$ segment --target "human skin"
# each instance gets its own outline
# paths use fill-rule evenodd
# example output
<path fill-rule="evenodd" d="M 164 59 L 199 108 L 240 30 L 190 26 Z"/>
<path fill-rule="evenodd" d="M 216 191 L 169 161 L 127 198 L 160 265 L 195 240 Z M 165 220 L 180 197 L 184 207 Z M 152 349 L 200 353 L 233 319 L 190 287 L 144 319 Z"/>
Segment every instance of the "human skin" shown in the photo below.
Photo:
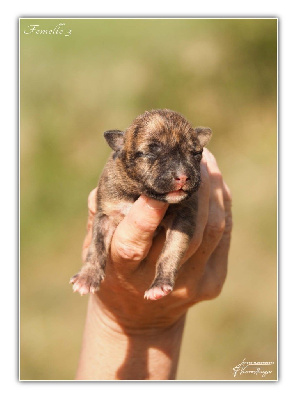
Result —
<path fill-rule="evenodd" d="M 178 274 L 173 293 L 157 301 L 144 299 L 144 292 L 154 277 L 156 261 L 164 244 L 165 236 L 163 230 L 154 238 L 154 233 L 167 210 L 168 204 L 141 196 L 133 205 L 129 212 L 117 227 L 112 240 L 109 258 L 106 269 L 106 276 L 98 293 L 90 294 L 82 346 L 76 379 L 81 380 L 164 380 L 175 379 L 186 314 L 189 308 L 200 301 L 213 299 L 219 295 L 226 277 L 232 225 L 231 202 L 231 193 L 223 179 L 214 157 L 208 150 L 204 149 L 201 165 L 202 182 L 198 192 L 199 200 L 196 231 Z M 89 195 L 88 204 L 89 208 L 88 231 L 83 247 L 83 259 L 85 258 L 92 238 L 92 221 L 96 211 L 96 188 Z"/>

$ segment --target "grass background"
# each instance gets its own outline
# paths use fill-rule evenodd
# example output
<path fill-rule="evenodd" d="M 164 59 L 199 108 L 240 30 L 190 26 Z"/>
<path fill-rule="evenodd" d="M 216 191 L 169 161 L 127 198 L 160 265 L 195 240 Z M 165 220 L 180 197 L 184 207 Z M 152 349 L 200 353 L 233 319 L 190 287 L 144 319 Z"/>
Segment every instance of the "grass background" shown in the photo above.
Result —
<path fill-rule="evenodd" d="M 277 175 L 277 20 L 270 19 L 21 19 L 20 24 L 20 248 L 20 378 L 24 380 L 72 380 L 75 374 L 84 322 L 87 299 L 72 294 L 68 279 L 80 268 L 81 247 L 86 225 L 88 193 L 94 188 L 110 150 L 101 135 L 107 129 L 125 129 L 138 114 L 153 108 L 169 108 L 182 113 L 194 125 L 212 126 L 214 135 L 209 148 L 215 155 L 224 177 L 232 191 L 234 226 L 227 281 L 220 297 L 215 300 L 198 304 L 189 311 L 182 347 L 177 379 L 233 380 L 232 369 L 245 358 L 249 361 L 275 361 L 271 379 L 276 379 L 277 327 L 276 207 Z M 52 29 L 60 23 L 65 31 L 72 29 L 71 35 L 24 33 L 31 24 L 39 25 L 38 29 Z M 241 376 L 242 379 L 262 379 L 257 376 Z"/>

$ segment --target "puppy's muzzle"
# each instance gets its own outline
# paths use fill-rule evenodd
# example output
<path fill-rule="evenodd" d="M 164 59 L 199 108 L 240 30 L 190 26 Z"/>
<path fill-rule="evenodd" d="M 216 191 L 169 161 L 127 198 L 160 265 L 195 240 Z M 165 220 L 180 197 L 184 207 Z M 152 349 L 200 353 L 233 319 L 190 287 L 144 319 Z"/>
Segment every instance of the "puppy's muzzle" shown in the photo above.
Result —
<path fill-rule="evenodd" d="M 185 184 L 190 178 L 187 176 L 183 174 L 176 174 L 178 175 L 174 178 L 175 180 L 175 190 L 183 189 L 183 187 Z"/>

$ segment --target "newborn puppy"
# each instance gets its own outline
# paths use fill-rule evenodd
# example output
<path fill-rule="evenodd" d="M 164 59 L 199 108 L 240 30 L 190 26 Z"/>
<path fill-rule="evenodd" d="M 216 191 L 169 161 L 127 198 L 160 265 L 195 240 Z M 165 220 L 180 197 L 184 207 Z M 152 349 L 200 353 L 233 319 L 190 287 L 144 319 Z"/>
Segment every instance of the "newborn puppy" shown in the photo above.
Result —
<path fill-rule="evenodd" d="M 104 278 L 106 263 L 113 234 L 117 226 L 127 213 L 132 205 L 141 194 L 170 204 L 161 225 L 166 229 L 166 238 L 164 246 L 157 262 L 155 277 L 150 287 L 145 293 L 145 298 L 152 300 L 159 299 L 172 291 L 175 283 L 175 278 L 184 255 L 187 250 L 195 229 L 197 209 L 197 195 L 191 196 L 198 190 L 200 183 L 200 164 L 203 148 L 209 141 L 212 134 L 210 128 L 199 127 L 194 129 L 184 117 L 173 111 L 165 109 L 148 111 L 136 118 L 130 127 L 126 131 L 112 130 L 104 132 L 105 138 L 113 151 L 106 165 L 99 181 L 97 193 L 97 212 L 94 219 L 92 243 L 89 248 L 86 261 L 79 273 L 72 278 L 73 290 L 81 294 L 93 293 L 99 290 L 100 284 Z"/>

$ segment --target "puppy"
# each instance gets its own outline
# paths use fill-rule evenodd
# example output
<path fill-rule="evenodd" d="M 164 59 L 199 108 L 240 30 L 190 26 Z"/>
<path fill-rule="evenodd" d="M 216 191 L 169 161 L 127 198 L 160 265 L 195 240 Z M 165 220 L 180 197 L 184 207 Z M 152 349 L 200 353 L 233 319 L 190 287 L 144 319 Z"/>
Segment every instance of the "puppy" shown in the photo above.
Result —
<path fill-rule="evenodd" d="M 89 248 L 86 261 L 79 273 L 72 277 L 73 290 L 81 294 L 94 293 L 99 290 L 101 282 L 104 278 L 106 264 L 112 237 L 117 226 L 127 213 L 131 205 L 142 194 L 160 201 L 170 203 L 169 207 L 161 224 L 166 230 L 166 239 L 161 253 L 157 262 L 155 277 L 150 287 L 145 293 L 145 299 L 156 300 L 168 294 L 173 290 L 176 276 L 182 260 L 194 233 L 196 221 L 197 205 L 197 196 L 193 194 L 198 190 L 200 183 L 200 163 L 202 156 L 203 148 L 210 140 L 212 133 L 210 128 L 199 127 L 194 129 L 182 115 L 167 109 L 157 110 L 147 111 L 136 118 L 126 131 L 114 130 L 106 131 L 103 135 L 113 151 L 104 169 L 99 181 L 97 192 L 97 212 L 94 219 L 92 243 Z"/>

